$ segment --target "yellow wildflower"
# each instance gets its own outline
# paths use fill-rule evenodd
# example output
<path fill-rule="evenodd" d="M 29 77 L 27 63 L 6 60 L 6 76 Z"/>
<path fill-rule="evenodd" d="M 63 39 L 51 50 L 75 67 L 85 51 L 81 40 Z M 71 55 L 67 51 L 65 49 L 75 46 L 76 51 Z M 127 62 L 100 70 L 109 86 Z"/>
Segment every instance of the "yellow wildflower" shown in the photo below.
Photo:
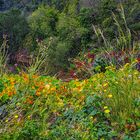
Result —
<path fill-rule="evenodd" d="M 109 106 L 104 106 L 104 109 L 107 109 L 108 107 Z"/>
<path fill-rule="evenodd" d="M 92 120 L 93 118 L 91 115 L 90 119 Z"/>
<path fill-rule="evenodd" d="M 107 109 L 104 111 L 106 114 L 110 113 L 110 111 L 111 110 Z"/>
<path fill-rule="evenodd" d="M 18 117 L 18 115 L 13 116 L 17 119 Z"/>
<path fill-rule="evenodd" d="M 127 63 L 126 63 L 124 67 L 125 68 L 129 66 L 131 64 Z"/>
<path fill-rule="evenodd" d="M 47 83 L 45 86 L 45 89 L 49 89 L 50 87 L 49 83 L 48 85 Z"/>
<path fill-rule="evenodd" d="M 8 120 L 8 119 L 6 119 L 5 121 L 7 124 Z"/>
<path fill-rule="evenodd" d="M 108 91 L 106 90 L 105 88 L 104 92 Z"/>
<path fill-rule="evenodd" d="M 46 93 L 46 90 L 44 89 L 41 91 L 44 93 Z"/>
<path fill-rule="evenodd" d="M 109 93 L 108 98 L 112 98 L 112 94 L 110 94 Z"/>
<path fill-rule="evenodd" d="M 104 83 L 103 86 L 104 88 L 108 87 L 108 83 Z"/>
<path fill-rule="evenodd" d="M 135 70 L 134 75 L 138 75 L 139 73 L 140 72 L 136 71 Z"/>

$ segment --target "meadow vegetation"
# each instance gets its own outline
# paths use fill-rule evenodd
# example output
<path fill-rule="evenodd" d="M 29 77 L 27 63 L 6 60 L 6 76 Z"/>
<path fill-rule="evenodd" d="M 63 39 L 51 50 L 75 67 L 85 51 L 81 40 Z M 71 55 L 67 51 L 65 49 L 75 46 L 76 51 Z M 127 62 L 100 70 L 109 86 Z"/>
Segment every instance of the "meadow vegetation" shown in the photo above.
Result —
<path fill-rule="evenodd" d="M 114 0 L 103 0 L 95 7 L 79 7 L 79 0 L 66 1 L 60 0 L 58 2 L 53 0 L 49 3 L 44 0 L 42 4 L 36 5 L 29 15 L 24 15 L 22 11 L 14 9 L 8 12 L 0 13 L 0 41 L 1 45 L 0 50 L 0 140 L 140 140 L 140 60 L 140 44 L 139 40 L 140 30 L 140 14 L 139 12 L 140 4 L 138 0 L 134 1 L 129 0 L 121 3 Z"/>

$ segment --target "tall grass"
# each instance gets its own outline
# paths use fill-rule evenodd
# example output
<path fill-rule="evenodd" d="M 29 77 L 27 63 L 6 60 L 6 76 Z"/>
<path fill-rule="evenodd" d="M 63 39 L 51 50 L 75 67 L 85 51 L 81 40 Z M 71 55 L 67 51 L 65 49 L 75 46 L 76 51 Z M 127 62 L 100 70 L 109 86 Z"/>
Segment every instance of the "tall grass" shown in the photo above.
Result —
<path fill-rule="evenodd" d="M 108 73 L 109 77 L 106 77 L 106 80 L 109 82 L 110 86 L 106 93 L 103 96 L 107 106 L 109 106 L 112 112 L 111 116 L 113 121 L 117 121 L 121 123 L 123 121 L 128 121 L 128 120 L 139 116 L 135 116 L 136 112 L 138 112 L 138 109 L 136 105 L 135 107 L 135 102 L 140 100 L 140 93 L 137 91 L 140 90 L 140 89 L 138 85 L 139 78 L 139 73 L 136 69 L 134 72 L 134 68 L 136 68 L 136 62 L 133 62 L 136 58 L 138 51 L 140 48 L 140 44 L 138 43 L 133 42 L 133 41 L 130 29 L 128 28 L 123 7 L 121 4 L 121 13 L 120 13 L 123 23 L 123 28 L 117 17 L 113 12 L 112 15 L 116 26 L 117 28 L 118 34 L 116 37 L 116 39 L 111 42 L 105 38 L 104 31 L 103 31 L 99 28 L 93 25 L 93 28 L 97 37 L 102 39 L 104 43 L 103 47 L 100 48 L 103 50 L 103 53 L 107 54 L 102 56 L 98 56 L 100 57 L 104 57 L 106 65 L 108 66 L 110 65 L 116 68 L 116 67 L 120 69 L 118 72 L 110 70 L 107 70 L 106 73 Z M 129 62 L 125 62 L 124 58 L 120 61 L 114 60 L 110 54 L 111 50 L 112 51 L 117 54 L 119 50 L 120 51 L 124 53 L 123 56 L 127 56 L 129 58 Z M 109 100 L 108 96 L 110 93 L 112 97 Z M 106 55 L 112 58 L 110 59 L 106 58 Z M 132 65 L 129 64 L 133 63 L 132 64 Z"/>
<path fill-rule="evenodd" d="M 140 78 L 139 80 L 140 73 L 136 70 L 134 70 L 135 65 L 136 67 L 136 62 L 132 62 L 134 63 L 128 64 L 128 63 L 122 68 L 118 71 L 114 70 L 110 70 L 112 69 L 106 71 L 107 76 L 106 79 L 109 83 L 109 86 L 106 93 L 103 96 L 107 106 L 109 106 L 112 112 L 111 114 L 114 121 L 126 121 L 135 117 L 137 118 L 140 115 L 136 114 L 138 113 L 140 94 L 139 92 L 140 90 L 139 86 Z M 111 97 L 108 96 L 111 95 Z"/>
<path fill-rule="evenodd" d="M 135 42 L 133 41 L 130 29 L 128 28 L 125 16 L 125 14 L 122 4 L 120 7 L 120 15 L 121 19 L 118 19 L 117 17 L 113 12 L 112 15 L 117 32 L 116 39 L 109 41 L 111 40 L 106 39 L 105 34 L 104 36 L 104 31 L 100 29 L 100 28 L 93 25 L 93 29 L 97 37 L 99 38 L 98 41 L 100 41 L 100 37 L 103 41 L 103 47 L 100 46 L 100 52 L 106 53 L 107 55 L 106 57 L 104 54 L 105 59 L 108 59 L 108 61 L 103 61 L 107 64 L 105 65 L 116 65 L 120 67 L 121 66 L 125 64 L 126 63 L 123 59 L 121 62 L 114 60 L 110 54 L 111 51 L 114 51 L 114 53 L 118 53 L 116 52 L 120 51 L 124 53 L 123 56 L 125 56 L 129 57 L 129 60 L 132 61 L 134 60 L 137 50 L 140 48 L 140 44 L 135 44 Z M 121 23 L 119 22 L 120 20 L 121 22 Z M 100 58 L 100 53 L 99 56 Z M 107 58 L 109 57 L 110 59 Z"/>
<path fill-rule="evenodd" d="M 47 61 L 48 55 L 47 51 L 48 53 L 48 47 L 41 42 L 38 42 L 38 48 L 36 52 L 37 53 L 35 53 L 31 56 L 31 60 L 30 65 L 27 69 L 27 72 L 32 75 L 37 74 L 43 74 L 41 75 L 46 74 L 48 73 L 46 69 L 47 63 L 48 63 Z"/>
<path fill-rule="evenodd" d="M 3 42 L 0 48 L 0 76 L 2 76 L 6 71 L 6 67 L 8 56 L 8 48 L 9 46 L 7 44 L 7 36 L 5 35 L 3 35 Z"/>

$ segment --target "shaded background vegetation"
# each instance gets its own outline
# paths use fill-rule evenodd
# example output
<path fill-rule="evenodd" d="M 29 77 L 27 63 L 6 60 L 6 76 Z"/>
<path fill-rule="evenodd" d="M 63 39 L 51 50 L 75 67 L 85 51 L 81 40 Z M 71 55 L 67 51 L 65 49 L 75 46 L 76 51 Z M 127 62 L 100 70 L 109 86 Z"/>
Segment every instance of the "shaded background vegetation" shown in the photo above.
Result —
<path fill-rule="evenodd" d="M 93 25 L 101 28 L 99 29 L 104 29 L 104 35 L 106 39 L 113 43 L 115 39 L 119 36 L 119 32 L 117 31 L 117 27 L 114 23 L 112 13 L 114 13 L 119 20 L 121 28 L 125 30 L 125 26 L 122 15 L 120 13 L 120 2 L 113 0 L 102 0 L 99 4 L 98 0 L 93 1 L 75 0 L 26 0 L 28 1 L 22 0 L 21 1 L 15 0 L 9 1 L 1 0 L 0 3 L 1 11 L 5 11 L 0 13 L 0 43 L 2 44 L 3 40 L 2 37 L 5 33 L 7 36 L 9 48 L 9 64 L 20 63 L 17 61 L 18 57 L 15 57 L 19 52 L 25 56 L 27 55 L 26 52 L 31 54 L 35 54 L 38 50 L 38 42 L 41 42 L 48 47 L 46 65 L 50 74 L 54 74 L 60 70 L 67 70 L 70 66 L 69 60 L 76 57 L 80 52 L 87 52 L 92 50 L 95 53 L 101 51 L 104 46 L 102 38 L 100 42 L 93 30 Z M 133 42 L 138 41 L 140 32 L 140 11 L 139 13 L 140 6 L 140 2 L 137 0 L 134 1 L 130 0 L 122 1 L 126 18 L 127 26 L 131 29 L 132 37 L 131 44 L 133 47 Z M 23 58 L 21 63 L 27 63 L 26 58 Z"/>

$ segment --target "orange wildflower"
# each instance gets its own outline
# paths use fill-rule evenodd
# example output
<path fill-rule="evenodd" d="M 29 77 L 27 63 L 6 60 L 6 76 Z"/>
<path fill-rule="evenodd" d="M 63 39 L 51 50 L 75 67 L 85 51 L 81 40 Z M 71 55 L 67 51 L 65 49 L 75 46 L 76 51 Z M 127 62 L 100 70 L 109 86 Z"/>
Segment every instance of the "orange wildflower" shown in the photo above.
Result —
<path fill-rule="evenodd" d="M 42 94 L 40 92 L 36 92 L 36 96 L 40 96 Z"/>

